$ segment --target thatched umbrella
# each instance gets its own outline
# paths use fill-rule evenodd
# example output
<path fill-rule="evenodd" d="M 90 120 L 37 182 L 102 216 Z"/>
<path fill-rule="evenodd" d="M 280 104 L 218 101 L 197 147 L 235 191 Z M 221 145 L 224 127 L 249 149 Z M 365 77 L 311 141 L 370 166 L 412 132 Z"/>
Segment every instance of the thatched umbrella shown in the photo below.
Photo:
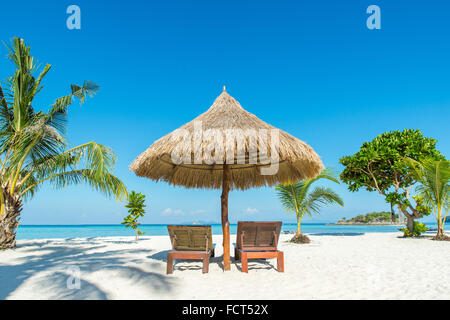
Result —
<path fill-rule="evenodd" d="M 221 214 L 223 231 L 224 269 L 230 270 L 230 242 L 228 212 L 228 195 L 230 190 L 237 189 L 244 190 L 252 187 L 271 186 L 276 184 L 316 177 L 324 167 L 319 157 L 313 149 L 302 141 L 262 121 L 252 114 L 244 110 L 234 98 L 227 94 L 225 87 L 223 92 L 215 101 L 210 109 L 182 127 L 158 140 L 144 152 L 136 158 L 129 168 L 139 176 L 149 178 L 157 181 L 162 180 L 174 185 L 184 186 L 188 188 L 205 188 L 222 189 L 221 202 Z"/>

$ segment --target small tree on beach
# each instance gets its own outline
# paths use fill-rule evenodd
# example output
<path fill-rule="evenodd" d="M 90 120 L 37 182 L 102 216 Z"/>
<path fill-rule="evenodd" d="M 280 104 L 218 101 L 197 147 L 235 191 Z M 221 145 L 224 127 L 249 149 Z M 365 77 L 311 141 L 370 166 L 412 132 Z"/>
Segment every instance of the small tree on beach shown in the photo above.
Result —
<path fill-rule="evenodd" d="M 95 94 L 98 90 L 98 86 L 91 82 L 84 82 L 83 86 L 71 85 L 71 93 L 57 99 L 48 112 L 36 111 L 34 99 L 43 87 L 41 83 L 51 66 L 47 64 L 35 78 L 40 66 L 30 54 L 30 47 L 26 46 L 23 39 L 14 38 L 9 51 L 9 58 L 16 67 L 15 71 L 0 87 L 0 245 L 0 249 L 14 248 L 16 241 L 16 230 L 18 226 L 23 200 L 32 198 L 38 190 L 40 186 L 47 182 L 58 188 L 63 188 L 69 185 L 84 183 L 101 192 L 119 199 L 126 196 L 127 192 L 124 184 L 112 174 L 115 162 L 115 155 L 110 148 L 94 142 L 90 142 L 67 149 L 68 143 L 64 136 L 68 108 L 76 97 L 83 103 L 86 97 Z"/>
<path fill-rule="evenodd" d="M 404 161 L 405 156 L 419 162 L 429 158 L 435 160 L 445 160 L 444 156 L 435 148 L 436 140 L 431 138 L 424 137 L 419 130 L 406 129 L 403 131 L 395 131 L 383 133 L 370 142 L 365 142 L 357 153 L 351 156 L 346 156 L 340 159 L 340 163 L 345 167 L 340 176 L 341 180 L 347 184 L 350 191 L 355 192 L 363 188 L 369 191 L 375 191 L 384 196 L 387 202 L 397 206 L 407 220 L 407 228 L 411 235 L 414 231 L 414 220 L 430 214 L 431 210 L 425 203 L 421 195 L 411 196 L 411 190 L 417 181 L 410 165 Z"/>
<path fill-rule="evenodd" d="M 434 239 L 439 240 L 450 240 L 450 238 L 444 234 L 444 227 L 447 215 L 450 208 L 450 161 L 443 160 L 441 161 L 436 161 L 429 159 L 419 162 L 409 159 L 405 160 L 410 164 L 413 169 L 412 173 L 417 181 L 420 183 L 416 188 L 416 190 L 423 200 L 426 205 L 432 207 L 438 226 L 436 235 Z"/>
<path fill-rule="evenodd" d="M 322 205 L 327 205 L 337 203 L 343 207 L 344 205 L 343 199 L 335 192 L 330 188 L 316 187 L 310 192 L 311 186 L 320 179 L 326 179 L 339 184 L 338 180 L 334 173 L 329 169 L 325 169 L 315 179 L 308 179 L 295 183 L 289 183 L 277 185 L 275 189 L 282 204 L 286 211 L 295 213 L 297 220 L 297 231 L 295 235 L 291 240 L 292 242 L 305 243 L 309 243 L 309 238 L 301 233 L 301 223 L 305 213 L 311 215 L 314 213 L 318 213 Z"/>
<path fill-rule="evenodd" d="M 145 212 L 144 208 L 146 207 L 145 202 L 145 195 L 132 191 L 128 196 L 128 204 L 124 207 L 128 208 L 129 216 L 125 217 L 122 223 L 124 226 L 132 228 L 135 232 L 135 238 L 137 242 L 139 236 L 145 234 L 138 229 L 140 224 L 138 221 L 139 218 L 144 216 Z"/>

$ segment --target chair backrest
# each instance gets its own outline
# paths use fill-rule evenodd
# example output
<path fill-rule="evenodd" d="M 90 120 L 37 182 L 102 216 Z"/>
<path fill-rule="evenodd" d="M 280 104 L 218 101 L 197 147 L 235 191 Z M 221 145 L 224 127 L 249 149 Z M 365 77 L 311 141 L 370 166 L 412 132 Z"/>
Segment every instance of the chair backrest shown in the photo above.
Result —
<path fill-rule="evenodd" d="M 281 221 L 275 222 L 265 221 L 261 222 L 251 221 L 238 221 L 237 234 L 236 245 L 238 249 L 247 248 L 259 248 L 262 250 L 276 250 L 277 248 L 282 223 Z"/>
<path fill-rule="evenodd" d="M 182 251 L 208 251 L 213 249 L 211 226 L 195 225 L 168 225 L 168 230 L 172 244 L 173 250 Z"/>

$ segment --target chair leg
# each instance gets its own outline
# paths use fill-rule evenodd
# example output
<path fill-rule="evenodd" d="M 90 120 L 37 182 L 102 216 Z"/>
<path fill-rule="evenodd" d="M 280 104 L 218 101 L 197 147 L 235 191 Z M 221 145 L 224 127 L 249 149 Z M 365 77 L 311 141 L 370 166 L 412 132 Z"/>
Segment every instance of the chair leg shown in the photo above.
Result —
<path fill-rule="evenodd" d="M 282 252 L 278 252 L 277 263 L 277 268 L 278 272 L 284 272 L 284 253 Z"/>
<path fill-rule="evenodd" d="M 167 258 L 167 274 L 172 274 L 173 272 L 173 263 L 174 261 L 172 253 L 168 253 Z"/>
<path fill-rule="evenodd" d="M 209 272 L 209 254 L 205 254 L 203 258 L 203 270 L 202 270 L 204 274 Z"/>
<path fill-rule="evenodd" d="M 241 255 L 242 268 L 242 272 L 248 273 L 248 264 L 247 253 L 245 252 L 241 252 L 240 257 Z"/>
<path fill-rule="evenodd" d="M 211 253 L 211 257 L 215 257 L 215 249 L 213 246 L 213 249 Z"/>
<path fill-rule="evenodd" d="M 239 253 L 239 252 L 238 248 L 235 247 L 234 252 L 235 250 L 235 255 L 234 256 L 235 260 L 240 260 Z"/>

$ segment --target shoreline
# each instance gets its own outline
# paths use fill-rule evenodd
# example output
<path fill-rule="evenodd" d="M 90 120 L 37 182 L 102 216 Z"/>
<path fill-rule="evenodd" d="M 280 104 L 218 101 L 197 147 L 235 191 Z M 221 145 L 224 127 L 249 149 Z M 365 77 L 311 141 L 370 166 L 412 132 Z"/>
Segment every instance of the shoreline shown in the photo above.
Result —
<path fill-rule="evenodd" d="M 171 248 L 170 237 L 146 235 L 135 243 L 134 236 L 61 239 L 18 240 L 18 248 L 0 253 L 0 299 L 145 299 L 158 300 L 199 299 L 224 300 L 256 299 L 450 299 L 450 256 L 444 254 L 450 250 L 450 242 L 431 241 L 429 236 L 417 239 L 401 238 L 402 232 L 373 232 L 362 234 L 310 235 L 311 244 L 295 244 L 288 242 L 290 235 L 280 234 L 279 250 L 285 253 L 285 273 L 277 273 L 275 259 L 249 261 L 249 274 L 241 273 L 241 262 L 232 260 L 231 271 L 224 272 L 222 268 L 222 235 L 213 235 L 213 240 L 216 245 L 216 257 L 211 258 L 209 273 L 202 274 L 200 261 L 176 261 L 173 274 L 166 276 L 166 257 Z M 73 274 L 74 267 L 80 277 L 80 290 L 67 289 L 67 281 Z M 408 260 L 408 272 L 404 271 L 404 262 Z"/>
<path fill-rule="evenodd" d="M 115 239 L 135 240 L 135 235 L 129 235 L 123 236 L 119 235 L 117 236 L 109 236 L 87 237 L 82 237 L 60 238 L 46 238 L 24 239 L 20 239 L 16 241 L 18 246 L 20 242 L 41 241 L 64 241 L 81 240 L 85 241 L 96 240 L 100 240 L 104 239 L 106 240 L 111 239 L 111 240 Z M 329 233 L 325 234 L 321 233 L 302 233 L 309 236 L 319 237 L 334 236 L 346 236 L 342 234 L 347 232 L 336 232 L 334 233 Z M 144 235 L 139 237 L 138 242 L 141 240 L 149 240 L 155 237 L 170 237 L 167 235 Z M 367 232 L 363 234 L 401 234 L 401 231 L 388 231 L 384 232 Z M 285 233 L 281 232 L 279 236 L 292 236 L 296 232 L 289 233 Z M 222 235 L 212 234 L 213 238 L 216 237 L 222 237 Z M 230 236 L 236 236 L 236 233 L 230 233 Z"/>
<path fill-rule="evenodd" d="M 100 225 L 72 226 L 19 226 L 17 233 L 17 240 L 33 239 L 64 238 L 81 238 L 85 237 L 89 238 L 117 236 L 131 236 L 135 233 L 130 229 L 122 225 Z M 397 228 L 392 226 L 347 226 L 327 225 L 324 223 L 316 223 L 312 224 L 302 224 L 302 232 L 307 234 L 330 233 L 357 232 L 361 233 L 372 232 L 398 232 Z M 140 230 L 148 235 L 168 235 L 167 229 L 167 225 L 141 225 Z M 297 228 L 296 224 L 290 224 L 284 223 L 280 232 L 285 233 L 295 232 Z M 222 227 L 219 223 L 218 225 L 211 225 L 213 235 L 221 235 L 223 231 Z M 237 224 L 230 224 L 230 234 L 237 234 Z"/>

